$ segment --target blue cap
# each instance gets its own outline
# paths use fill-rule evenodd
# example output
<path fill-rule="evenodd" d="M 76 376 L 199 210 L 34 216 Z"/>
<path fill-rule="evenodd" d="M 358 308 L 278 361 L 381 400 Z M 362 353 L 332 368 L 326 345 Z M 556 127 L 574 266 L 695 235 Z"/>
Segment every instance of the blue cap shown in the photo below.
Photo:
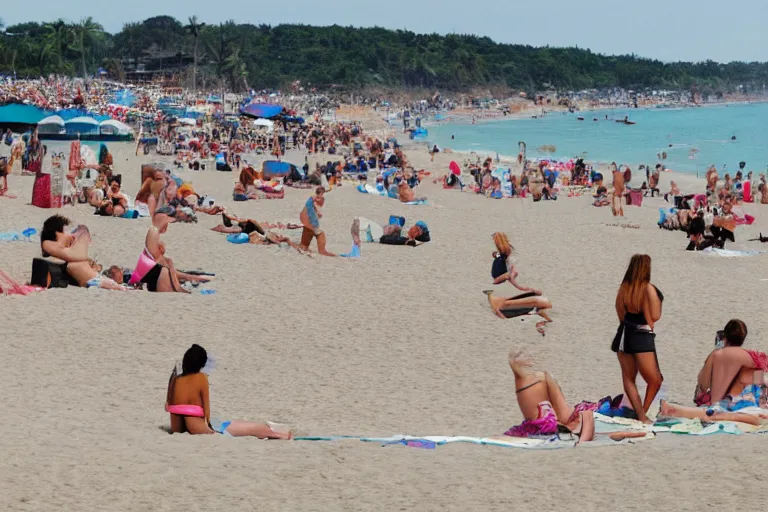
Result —
<path fill-rule="evenodd" d="M 426 231 L 428 231 L 428 227 L 426 223 L 423 221 L 418 221 L 417 223 L 416 221 L 416 226 L 420 227 L 421 228 Z"/>

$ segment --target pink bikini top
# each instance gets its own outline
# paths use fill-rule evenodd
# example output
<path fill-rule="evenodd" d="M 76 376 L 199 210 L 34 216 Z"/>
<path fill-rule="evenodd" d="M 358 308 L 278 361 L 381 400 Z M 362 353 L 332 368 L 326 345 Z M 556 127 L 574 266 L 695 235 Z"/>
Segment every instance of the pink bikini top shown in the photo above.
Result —
<path fill-rule="evenodd" d="M 203 407 L 196 405 L 185 405 L 181 404 L 175 405 L 170 405 L 166 404 L 165 409 L 169 413 L 178 415 L 182 416 L 197 417 L 204 417 L 205 415 Z"/>

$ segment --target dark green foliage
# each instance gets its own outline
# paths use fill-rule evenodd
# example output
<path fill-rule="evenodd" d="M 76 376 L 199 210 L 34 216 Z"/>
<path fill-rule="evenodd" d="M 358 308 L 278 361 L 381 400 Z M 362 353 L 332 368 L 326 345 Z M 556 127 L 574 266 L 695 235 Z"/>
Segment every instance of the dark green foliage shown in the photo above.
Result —
<path fill-rule="evenodd" d="M 196 35 L 198 64 L 197 83 L 205 87 L 229 86 L 236 89 L 284 87 L 294 80 L 322 88 L 337 84 L 353 90 L 373 85 L 400 88 L 423 88 L 459 91 L 474 87 L 499 86 L 531 92 L 550 86 L 560 90 L 576 90 L 617 86 L 631 88 L 695 89 L 702 93 L 721 94 L 735 90 L 760 91 L 768 79 L 768 64 L 736 62 L 667 63 L 635 56 L 605 56 L 577 48 L 535 48 L 530 46 L 498 44 L 486 37 L 453 34 L 445 36 L 418 34 L 409 31 L 333 26 L 280 25 L 275 26 L 228 23 L 191 28 L 169 16 L 157 16 L 140 23 L 128 23 L 117 35 L 98 34 L 99 28 L 89 28 L 83 39 L 83 24 L 68 24 L 60 20 L 47 24 L 27 23 L 9 27 L 0 36 L 0 73 L 16 71 L 19 76 L 36 76 L 49 73 L 76 74 L 84 65 L 90 73 L 100 66 L 115 66 L 118 60 L 127 71 L 142 63 L 149 69 L 182 70 L 194 61 Z"/>

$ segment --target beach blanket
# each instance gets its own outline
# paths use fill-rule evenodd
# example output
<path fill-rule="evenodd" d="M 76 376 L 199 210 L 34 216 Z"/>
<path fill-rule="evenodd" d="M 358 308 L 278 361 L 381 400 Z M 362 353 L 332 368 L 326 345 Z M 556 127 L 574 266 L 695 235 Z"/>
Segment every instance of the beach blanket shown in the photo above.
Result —
<path fill-rule="evenodd" d="M 697 251 L 701 254 L 713 256 L 726 257 L 746 257 L 755 256 L 767 253 L 768 251 L 762 250 L 756 251 L 734 250 L 723 249 L 715 248 L 708 248 L 701 251 Z"/>
<path fill-rule="evenodd" d="M 425 205 L 429 204 L 427 200 L 425 199 L 421 200 L 420 200 L 409 202 L 405 202 L 402 204 L 409 205 Z"/>

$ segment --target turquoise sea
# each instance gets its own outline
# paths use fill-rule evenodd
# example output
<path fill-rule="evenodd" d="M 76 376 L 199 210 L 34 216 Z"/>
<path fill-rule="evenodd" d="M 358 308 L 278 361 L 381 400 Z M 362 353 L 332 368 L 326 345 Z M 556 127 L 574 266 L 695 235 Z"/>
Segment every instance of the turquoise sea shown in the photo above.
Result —
<path fill-rule="evenodd" d="M 482 156 L 497 153 L 515 157 L 518 153 L 518 141 L 526 142 L 528 158 L 553 156 L 566 159 L 579 156 L 593 162 L 615 162 L 634 166 L 657 163 L 657 154 L 667 152 L 666 166 L 672 170 L 703 174 L 710 164 L 735 172 L 740 161 L 745 161 L 747 171 L 764 172 L 768 163 L 768 103 L 711 106 L 696 108 L 666 109 L 626 109 L 562 113 L 549 113 L 539 118 L 499 120 L 472 125 L 445 123 L 429 126 L 429 141 L 440 146 L 462 151 L 475 151 Z M 555 145 L 556 153 L 546 153 L 536 149 L 545 145 Z M 637 124 L 628 126 L 614 121 L 626 116 Z M 577 120 L 580 115 L 585 121 Z"/>

